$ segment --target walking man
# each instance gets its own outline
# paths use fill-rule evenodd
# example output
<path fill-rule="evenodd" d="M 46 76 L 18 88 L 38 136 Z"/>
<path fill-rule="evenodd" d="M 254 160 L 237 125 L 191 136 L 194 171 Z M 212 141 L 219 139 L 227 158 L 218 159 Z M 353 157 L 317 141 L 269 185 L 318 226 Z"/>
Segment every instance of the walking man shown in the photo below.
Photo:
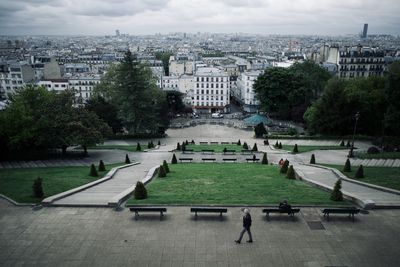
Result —
<path fill-rule="evenodd" d="M 247 230 L 247 232 L 249 236 L 249 240 L 245 242 L 251 243 L 253 242 L 251 233 L 250 229 L 252 221 L 249 209 L 244 209 L 243 213 L 243 230 L 241 231 L 239 239 L 234 241 L 238 244 L 240 244 L 244 234 Z"/>

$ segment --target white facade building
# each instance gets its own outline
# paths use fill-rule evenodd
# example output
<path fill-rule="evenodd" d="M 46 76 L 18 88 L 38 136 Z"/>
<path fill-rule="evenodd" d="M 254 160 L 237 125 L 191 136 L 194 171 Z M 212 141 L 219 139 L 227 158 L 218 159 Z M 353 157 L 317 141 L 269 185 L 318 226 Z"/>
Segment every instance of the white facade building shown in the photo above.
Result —
<path fill-rule="evenodd" d="M 17 90 L 24 87 L 28 83 L 33 83 L 35 79 L 35 74 L 32 66 L 27 63 L 23 62 L 19 63 L 7 63 L 0 65 L 0 98 L 6 99 L 13 93 Z"/>
<path fill-rule="evenodd" d="M 54 91 L 58 92 L 63 91 L 69 89 L 69 83 L 68 79 L 45 79 L 38 82 L 39 87 L 40 86 L 44 86 L 48 91 Z"/>
<path fill-rule="evenodd" d="M 253 86 L 258 77 L 261 73 L 261 71 L 257 70 L 253 70 L 251 71 L 247 71 L 242 73 L 239 78 L 237 82 L 237 88 L 239 92 L 235 93 L 240 95 L 240 101 L 243 105 L 243 110 L 247 112 L 251 112 L 252 113 L 257 111 L 259 107 L 260 103 L 258 99 L 256 98 L 256 94 L 253 88 Z"/>
<path fill-rule="evenodd" d="M 230 100 L 230 94 L 229 96 L 230 88 L 230 83 L 228 74 L 216 68 L 201 68 L 196 71 L 194 78 L 194 91 L 192 99 L 192 107 L 195 112 L 202 113 L 227 112 L 229 108 Z"/>
<path fill-rule="evenodd" d="M 101 79 L 100 75 L 96 75 L 92 74 L 93 75 L 84 75 L 72 77 L 69 80 L 69 84 L 71 89 L 74 90 L 77 103 L 80 104 L 84 103 L 92 96 L 94 88 L 96 85 L 100 84 Z"/>

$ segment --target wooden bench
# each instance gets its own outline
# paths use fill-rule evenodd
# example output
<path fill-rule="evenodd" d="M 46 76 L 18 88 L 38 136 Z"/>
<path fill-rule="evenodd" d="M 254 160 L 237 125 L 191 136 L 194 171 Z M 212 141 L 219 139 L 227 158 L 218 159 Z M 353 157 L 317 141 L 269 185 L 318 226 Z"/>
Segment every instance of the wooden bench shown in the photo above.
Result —
<path fill-rule="evenodd" d="M 237 162 L 237 159 L 235 158 L 223 158 L 223 161 L 226 162 Z"/>
<path fill-rule="evenodd" d="M 231 142 L 231 144 L 233 144 L 237 145 L 238 142 Z"/>
<path fill-rule="evenodd" d="M 234 155 L 236 151 L 234 150 L 227 150 L 222 153 L 225 155 Z"/>
<path fill-rule="evenodd" d="M 227 209 L 226 208 L 222 208 L 206 207 L 192 207 L 190 211 L 195 213 L 195 219 L 197 219 L 197 213 L 220 213 L 220 217 L 222 221 L 222 213 L 226 213 L 227 211 Z"/>
<path fill-rule="evenodd" d="M 208 144 L 208 142 L 199 142 L 199 144 Z"/>
<path fill-rule="evenodd" d="M 252 151 L 250 150 L 241 150 L 241 153 L 244 155 L 251 155 L 252 153 Z"/>
<path fill-rule="evenodd" d="M 194 150 L 192 149 L 186 149 L 182 151 L 182 154 L 193 154 L 194 152 Z"/>
<path fill-rule="evenodd" d="M 285 209 L 273 208 L 267 208 L 262 210 L 263 213 L 266 213 L 267 220 L 269 220 L 269 214 L 272 213 L 276 213 L 283 214 L 285 213 L 289 215 L 294 221 L 294 217 L 295 213 L 297 213 L 301 210 L 298 208 Z"/>
<path fill-rule="evenodd" d="M 202 161 L 205 162 L 210 161 L 211 162 L 215 162 L 216 160 L 216 158 L 202 158 Z"/>
<path fill-rule="evenodd" d="M 246 158 L 247 163 L 248 162 L 250 161 L 255 162 L 257 162 L 261 159 L 257 158 Z"/>
<path fill-rule="evenodd" d="M 221 144 L 229 144 L 229 142 L 221 142 Z"/>
<path fill-rule="evenodd" d="M 180 162 L 189 161 L 187 162 L 192 162 L 193 160 L 193 158 L 179 158 Z"/>
<path fill-rule="evenodd" d="M 214 154 L 214 150 L 204 149 L 202 151 L 203 154 Z"/>
<path fill-rule="evenodd" d="M 164 215 L 163 213 L 167 211 L 167 209 L 166 208 L 158 207 L 131 207 L 130 210 L 131 212 L 135 212 L 135 219 L 136 221 L 139 215 L 139 212 L 160 212 L 160 221 Z"/>
<path fill-rule="evenodd" d="M 210 144 L 218 144 L 218 142 L 210 142 Z"/>
<path fill-rule="evenodd" d="M 349 216 L 352 220 L 354 223 L 354 214 L 358 214 L 360 211 L 361 210 L 355 207 L 346 207 L 342 208 L 326 208 L 320 211 L 324 214 L 324 218 L 325 216 L 328 222 L 330 213 L 337 214 L 348 214 Z"/>

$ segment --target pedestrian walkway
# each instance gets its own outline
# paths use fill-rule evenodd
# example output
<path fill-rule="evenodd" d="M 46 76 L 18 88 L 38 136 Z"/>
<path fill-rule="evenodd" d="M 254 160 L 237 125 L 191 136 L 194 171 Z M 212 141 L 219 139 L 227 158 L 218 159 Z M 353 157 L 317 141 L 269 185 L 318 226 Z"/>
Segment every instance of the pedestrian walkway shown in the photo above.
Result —
<path fill-rule="evenodd" d="M 400 207 L 400 195 L 390 193 L 357 184 L 342 180 L 342 192 L 347 195 L 354 197 L 360 200 L 364 203 L 375 203 L 375 207 L 389 207 L 391 206 Z M 332 189 L 334 185 L 338 178 L 331 170 L 310 166 L 296 164 L 294 167 L 295 171 L 307 181 L 322 187 Z"/>
<path fill-rule="evenodd" d="M 122 192 L 135 185 L 137 181 L 141 181 L 147 174 L 150 169 L 161 164 L 163 160 L 170 160 L 170 153 L 146 152 L 148 153 L 137 153 L 133 155 L 132 161 L 140 162 L 140 164 L 125 168 L 117 171 L 113 178 L 104 182 L 71 195 L 53 202 L 53 205 L 66 206 L 108 206 L 109 201 Z"/>

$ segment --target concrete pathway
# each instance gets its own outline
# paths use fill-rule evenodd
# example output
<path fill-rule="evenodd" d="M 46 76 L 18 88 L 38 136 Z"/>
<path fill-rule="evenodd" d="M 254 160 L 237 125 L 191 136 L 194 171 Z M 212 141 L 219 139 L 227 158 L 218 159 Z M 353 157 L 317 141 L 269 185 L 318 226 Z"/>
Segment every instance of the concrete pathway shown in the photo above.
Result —
<path fill-rule="evenodd" d="M 131 155 L 131 161 L 135 161 L 140 162 L 140 164 L 119 170 L 114 176 L 113 178 L 97 185 L 82 191 L 58 200 L 53 203 L 53 205 L 72 206 L 107 206 L 110 200 L 127 189 L 133 186 L 139 181 L 143 179 L 151 168 L 161 164 L 163 160 L 170 160 L 170 153 L 154 152 L 148 152 L 146 153 L 135 153 Z"/>

